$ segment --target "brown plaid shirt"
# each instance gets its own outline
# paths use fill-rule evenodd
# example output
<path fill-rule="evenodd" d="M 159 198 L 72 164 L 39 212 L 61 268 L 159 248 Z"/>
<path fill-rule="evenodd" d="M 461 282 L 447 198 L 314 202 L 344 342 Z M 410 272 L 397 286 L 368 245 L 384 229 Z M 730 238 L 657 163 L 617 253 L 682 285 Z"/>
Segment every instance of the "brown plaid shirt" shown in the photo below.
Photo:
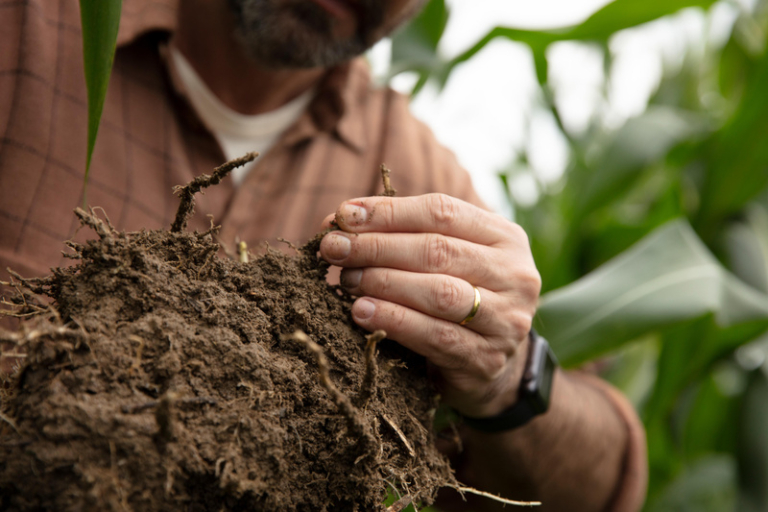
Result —
<path fill-rule="evenodd" d="M 210 226 L 209 213 L 222 228 L 221 241 L 231 244 L 238 238 L 253 247 L 280 237 L 302 243 L 318 230 L 322 219 L 346 199 L 377 194 L 381 189 L 378 167 L 384 161 L 393 171 L 393 182 L 401 196 L 440 191 L 480 205 L 467 174 L 449 151 L 437 143 L 429 129 L 410 115 L 406 98 L 388 89 L 372 89 L 365 61 L 360 60 L 329 70 L 309 108 L 258 163 L 238 189 L 228 180 L 197 197 L 197 209 L 189 229 L 205 230 Z M 79 4 L 74 0 L 0 0 L 0 279 L 7 279 L 6 266 L 25 276 L 46 275 L 49 268 L 72 262 L 62 257 L 63 241 L 93 236 L 80 229 L 72 210 L 83 202 L 82 191 L 86 146 L 87 108 L 83 71 Z M 92 163 L 87 203 L 103 207 L 116 228 L 130 230 L 168 228 L 179 203 L 171 190 L 222 163 L 225 156 L 186 101 L 184 91 L 164 53 L 176 22 L 176 0 L 124 0 L 117 54 Z M 614 390 L 598 379 L 583 377 L 612 403 L 627 425 L 629 435 L 624 473 L 609 510 L 619 512 L 638 510 L 642 503 L 646 479 L 644 431 L 629 403 Z"/>
<path fill-rule="evenodd" d="M 253 248 L 280 237 L 303 243 L 319 230 L 322 219 L 346 199 L 377 194 L 381 186 L 378 166 L 385 161 L 393 171 L 393 182 L 401 196 L 440 191 L 480 204 L 467 175 L 449 151 L 437 144 L 429 129 L 409 115 L 406 98 L 388 89 L 372 89 L 365 61 L 357 60 L 329 71 L 309 109 L 258 162 L 239 188 L 227 180 L 199 197 L 190 229 L 208 229 L 208 213 L 222 226 L 221 239 L 227 245 L 240 238 Z M 91 236 L 84 230 L 76 234 L 78 223 L 71 210 L 82 203 L 87 115 L 78 2 L 67 0 L 0 0 L 0 264 L 0 277 L 8 266 L 25 276 L 45 275 L 50 267 L 70 263 L 61 255 L 63 240 Z M 192 110 L 165 50 L 175 22 L 175 2 L 168 0 L 126 0 L 113 72 L 92 163 L 87 199 L 89 205 L 101 206 L 119 230 L 168 228 L 179 202 L 170 190 L 224 162 L 220 147 Z"/>

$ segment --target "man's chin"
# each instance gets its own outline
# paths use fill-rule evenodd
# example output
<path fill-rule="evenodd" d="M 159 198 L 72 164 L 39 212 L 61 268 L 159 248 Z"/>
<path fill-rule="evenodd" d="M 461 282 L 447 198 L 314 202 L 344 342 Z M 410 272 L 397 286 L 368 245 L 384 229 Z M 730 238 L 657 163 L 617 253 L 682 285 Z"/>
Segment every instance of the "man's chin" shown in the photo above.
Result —
<path fill-rule="evenodd" d="M 333 66 L 349 60 L 363 53 L 368 47 L 360 34 L 354 33 L 349 37 L 341 37 L 335 33 L 343 28 L 345 32 L 355 32 L 355 27 L 340 27 L 331 14 L 313 2 L 299 2 L 281 5 L 265 0 L 231 0 L 239 38 L 249 56 L 264 66 L 277 69 L 292 68 L 312 68 Z"/>
<path fill-rule="evenodd" d="M 245 48 L 247 54 L 255 61 L 266 67 L 276 69 L 305 69 L 321 67 L 329 67 L 343 63 L 361 54 L 367 49 L 366 45 L 354 40 L 340 41 L 330 41 L 328 37 L 316 35 L 305 29 L 301 32 L 294 32 L 293 36 L 276 39 L 265 39 L 261 33 L 258 37 L 250 37 L 241 35 L 240 39 Z"/>

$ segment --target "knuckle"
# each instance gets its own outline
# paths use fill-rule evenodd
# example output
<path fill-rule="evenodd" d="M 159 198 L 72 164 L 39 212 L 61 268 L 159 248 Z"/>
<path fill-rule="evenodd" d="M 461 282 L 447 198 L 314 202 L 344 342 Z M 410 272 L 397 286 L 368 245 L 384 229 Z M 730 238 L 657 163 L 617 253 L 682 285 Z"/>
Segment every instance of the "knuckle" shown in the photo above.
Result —
<path fill-rule="evenodd" d="M 517 244 L 529 245 L 529 238 L 527 233 L 519 224 L 512 222 L 507 222 L 507 229 L 510 239 Z"/>
<path fill-rule="evenodd" d="M 541 277 L 538 271 L 534 268 L 525 271 L 518 275 L 517 278 L 518 286 L 524 297 L 535 300 L 539 295 L 541 289 L 542 283 Z"/>
<path fill-rule="evenodd" d="M 392 331 L 395 332 L 403 332 L 407 330 L 408 317 L 404 308 L 400 307 L 394 307 L 389 316 L 388 322 Z"/>
<path fill-rule="evenodd" d="M 502 352 L 494 351 L 485 357 L 483 372 L 484 378 L 488 381 L 494 381 L 507 370 L 508 363 L 509 359 L 507 355 Z"/>
<path fill-rule="evenodd" d="M 384 270 L 376 273 L 377 277 L 376 287 L 376 291 L 384 297 L 390 296 L 389 295 L 393 285 L 392 278 L 392 274 L 388 271 Z"/>
<path fill-rule="evenodd" d="M 441 354 L 440 361 L 434 361 L 440 366 L 451 369 L 461 369 L 467 366 L 471 352 L 470 348 L 464 339 L 455 327 L 446 325 L 437 327 L 433 341 L 437 353 Z"/>
<path fill-rule="evenodd" d="M 513 314 L 510 320 L 510 328 L 515 340 L 523 340 L 528 334 L 532 327 L 532 315 L 521 313 Z"/>
<path fill-rule="evenodd" d="M 395 205 L 393 201 L 384 200 L 379 202 L 374 206 L 371 207 L 371 219 L 376 215 L 380 215 L 384 218 L 381 221 L 387 229 L 396 224 L 396 216 Z"/>
<path fill-rule="evenodd" d="M 446 226 L 454 223 L 458 215 L 458 205 L 457 200 L 447 195 L 438 193 L 429 195 L 430 206 L 434 221 L 437 226 Z"/>
<path fill-rule="evenodd" d="M 433 273 L 442 273 L 448 266 L 455 253 L 455 249 L 449 239 L 442 235 L 430 234 L 426 245 L 427 253 L 425 257 L 426 263 L 427 271 Z"/>
<path fill-rule="evenodd" d="M 374 263 L 382 260 L 386 252 L 386 246 L 383 237 L 373 235 L 373 236 L 368 237 L 367 248 L 367 254 L 364 255 L 364 258 L 367 263 Z"/>
<path fill-rule="evenodd" d="M 455 314 L 457 310 L 461 308 L 462 291 L 460 286 L 455 280 L 445 277 L 437 280 L 433 296 L 434 307 L 439 315 L 443 316 Z"/>

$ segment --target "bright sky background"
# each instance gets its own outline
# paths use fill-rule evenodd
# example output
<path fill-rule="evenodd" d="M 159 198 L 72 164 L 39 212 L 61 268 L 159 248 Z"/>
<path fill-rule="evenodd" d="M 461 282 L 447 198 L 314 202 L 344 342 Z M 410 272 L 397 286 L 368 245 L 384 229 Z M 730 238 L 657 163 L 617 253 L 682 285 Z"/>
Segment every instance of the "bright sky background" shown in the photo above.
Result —
<path fill-rule="evenodd" d="M 465 64 L 455 69 L 442 93 L 428 86 L 412 103 L 412 112 L 431 127 L 440 141 L 454 151 L 462 165 L 470 171 L 476 188 L 486 202 L 498 211 L 511 214 L 496 174 L 508 168 L 522 147 L 528 149 L 531 167 L 518 174 L 511 187 L 516 198 L 523 203 L 535 203 L 541 183 L 554 183 L 563 173 L 568 157 L 568 149 L 550 114 L 542 108 L 530 53 L 526 46 L 498 39 Z M 609 42 L 616 61 L 604 98 L 604 73 L 600 51 L 588 45 L 572 43 L 558 43 L 550 48 L 550 78 L 565 125 L 575 132 L 585 129 L 592 119 L 598 119 L 608 128 L 618 126 L 628 118 L 642 112 L 659 82 L 664 68 L 679 66 L 687 48 L 702 50 L 705 44 L 717 44 L 727 38 L 736 15 L 736 7 L 724 4 L 716 6 L 709 15 L 691 8 L 671 17 L 620 33 Z M 485 0 L 478 2 L 447 0 L 452 12 L 439 50 L 448 58 L 461 53 L 496 25 L 535 29 L 563 27 L 581 22 L 610 0 Z M 375 75 L 386 74 L 391 45 L 386 39 L 369 53 Z M 392 84 L 397 89 L 408 93 L 414 82 L 414 77 L 402 73 Z"/>

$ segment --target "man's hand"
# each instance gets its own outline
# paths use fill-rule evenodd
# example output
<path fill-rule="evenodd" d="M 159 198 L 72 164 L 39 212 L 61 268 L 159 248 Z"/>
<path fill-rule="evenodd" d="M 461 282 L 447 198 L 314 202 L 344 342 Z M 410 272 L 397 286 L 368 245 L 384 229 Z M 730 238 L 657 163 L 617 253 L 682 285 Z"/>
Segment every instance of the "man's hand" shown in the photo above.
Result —
<path fill-rule="evenodd" d="M 352 308 L 353 320 L 367 330 L 384 329 L 390 338 L 426 357 L 437 371 L 444 401 L 466 416 L 483 417 L 495 415 L 514 403 L 524 365 L 525 345 L 540 291 L 540 278 L 532 258 L 527 237 L 521 227 L 497 215 L 440 193 L 406 198 L 376 197 L 356 199 L 342 203 L 334 218 L 340 230 L 326 234 L 319 251 L 327 262 L 342 267 L 341 285 L 358 297 Z M 458 325 L 472 309 L 475 298 L 473 286 L 479 290 L 482 300 L 476 316 L 464 326 Z M 324 225 L 330 226 L 334 216 L 328 216 Z"/>

